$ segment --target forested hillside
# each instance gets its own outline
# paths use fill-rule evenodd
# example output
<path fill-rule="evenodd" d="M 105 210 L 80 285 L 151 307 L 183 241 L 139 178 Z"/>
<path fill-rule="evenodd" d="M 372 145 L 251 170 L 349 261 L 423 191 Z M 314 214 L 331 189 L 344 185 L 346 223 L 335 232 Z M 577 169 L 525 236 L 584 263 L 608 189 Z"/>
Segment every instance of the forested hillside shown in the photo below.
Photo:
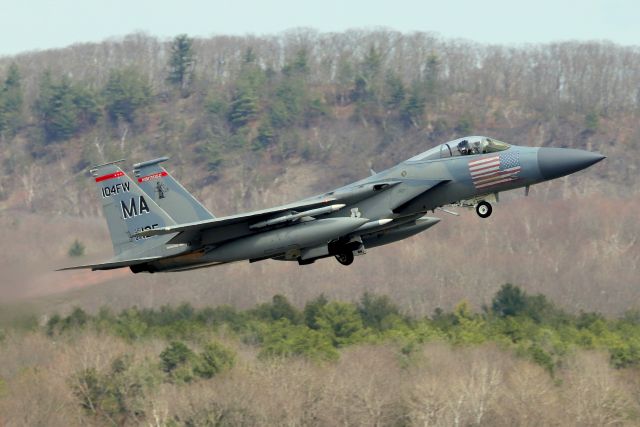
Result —
<path fill-rule="evenodd" d="M 219 37 L 193 40 L 184 35 L 166 43 L 142 33 L 99 44 L 76 45 L 65 49 L 30 53 L 0 59 L 0 74 L 4 79 L 0 100 L 0 128 L 3 148 L 0 187 L 4 207 L 78 215 L 95 215 L 97 204 L 82 174 L 90 164 L 124 157 L 136 162 L 168 153 L 187 184 L 198 191 L 213 209 L 225 213 L 327 189 L 366 174 L 370 166 L 381 169 L 445 140 L 467 134 L 487 134 L 519 144 L 584 147 L 601 151 L 612 158 L 587 178 L 590 186 L 636 182 L 637 152 L 637 116 L 640 103 L 640 51 L 602 42 L 513 47 L 487 46 L 438 38 L 425 33 L 401 34 L 388 31 L 354 31 L 338 34 L 320 34 L 311 30 L 298 30 L 272 37 Z M 287 168 L 303 163 L 301 176 L 313 171 L 314 177 L 291 176 L 299 185 L 282 187 L 277 178 L 285 177 Z"/>

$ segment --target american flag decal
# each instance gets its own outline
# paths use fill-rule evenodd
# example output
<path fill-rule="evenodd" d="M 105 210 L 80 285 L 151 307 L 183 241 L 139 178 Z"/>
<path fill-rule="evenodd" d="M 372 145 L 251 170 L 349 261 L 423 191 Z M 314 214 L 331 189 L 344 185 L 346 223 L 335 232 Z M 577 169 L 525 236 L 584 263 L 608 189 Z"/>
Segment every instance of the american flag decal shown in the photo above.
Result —
<path fill-rule="evenodd" d="M 518 152 L 510 152 L 470 161 L 468 164 L 473 183 L 476 189 L 481 189 L 486 188 L 514 180 L 518 177 L 516 176 L 521 170 Z"/>

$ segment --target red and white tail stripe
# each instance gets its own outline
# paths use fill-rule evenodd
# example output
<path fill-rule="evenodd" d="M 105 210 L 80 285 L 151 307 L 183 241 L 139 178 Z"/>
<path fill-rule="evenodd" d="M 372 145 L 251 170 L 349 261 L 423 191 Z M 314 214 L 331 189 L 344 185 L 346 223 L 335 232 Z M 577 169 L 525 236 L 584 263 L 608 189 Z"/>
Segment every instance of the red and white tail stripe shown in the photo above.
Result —
<path fill-rule="evenodd" d="M 160 172 L 154 173 L 153 174 L 137 178 L 139 183 L 146 182 L 152 180 L 157 179 L 168 176 L 168 174 L 165 170 Z"/>
<path fill-rule="evenodd" d="M 96 177 L 94 182 L 100 182 L 124 176 L 124 174 L 121 170 L 117 172 L 113 173 Z"/>

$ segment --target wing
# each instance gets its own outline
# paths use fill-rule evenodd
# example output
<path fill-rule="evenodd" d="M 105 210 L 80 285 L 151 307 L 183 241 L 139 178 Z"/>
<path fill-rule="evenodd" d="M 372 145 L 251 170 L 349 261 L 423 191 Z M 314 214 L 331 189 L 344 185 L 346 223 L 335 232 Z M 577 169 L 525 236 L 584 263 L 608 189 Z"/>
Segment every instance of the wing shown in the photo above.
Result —
<path fill-rule="evenodd" d="M 338 210 L 350 203 L 367 198 L 394 187 L 403 181 L 394 180 L 383 180 L 379 181 L 344 187 L 328 193 L 293 203 L 273 208 L 241 214 L 201 221 L 163 227 L 141 231 L 133 236 L 146 237 L 174 233 L 179 233 L 167 243 L 172 244 L 188 243 L 197 240 L 202 240 L 202 235 L 207 234 L 207 243 L 216 243 L 246 234 L 252 230 L 273 225 L 296 221 L 302 217 L 322 215 Z"/>
<path fill-rule="evenodd" d="M 323 213 L 328 213 L 328 208 L 332 208 L 331 203 L 335 202 L 335 198 L 324 198 L 303 202 L 288 204 L 273 208 L 246 213 L 207 220 L 141 231 L 133 236 L 146 237 L 165 234 L 178 233 L 178 235 L 171 239 L 167 244 L 173 244 L 186 243 L 191 241 L 199 235 L 203 233 L 215 233 L 215 231 L 237 225 L 242 230 L 247 230 L 261 223 L 276 220 L 280 217 L 286 219 L 282 222 L 292 221 L 300 218 L 300 215 L 310 211 L 313 217 L 314 211 L 318 211 L 322 208 L 327 208 Z"/>

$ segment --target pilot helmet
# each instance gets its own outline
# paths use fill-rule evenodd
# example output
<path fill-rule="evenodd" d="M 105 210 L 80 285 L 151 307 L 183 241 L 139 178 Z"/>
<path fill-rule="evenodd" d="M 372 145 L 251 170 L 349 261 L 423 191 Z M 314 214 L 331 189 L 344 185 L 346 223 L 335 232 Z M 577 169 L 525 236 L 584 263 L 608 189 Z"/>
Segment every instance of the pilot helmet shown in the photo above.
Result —
<path fill-rule="evenodd" d="M 469 152 L 470 150 L 469 144 L 467 140 L 462 140 L 458 145 L 457 147 L 459 151 L 461 154 L 465 154 Z"/>

